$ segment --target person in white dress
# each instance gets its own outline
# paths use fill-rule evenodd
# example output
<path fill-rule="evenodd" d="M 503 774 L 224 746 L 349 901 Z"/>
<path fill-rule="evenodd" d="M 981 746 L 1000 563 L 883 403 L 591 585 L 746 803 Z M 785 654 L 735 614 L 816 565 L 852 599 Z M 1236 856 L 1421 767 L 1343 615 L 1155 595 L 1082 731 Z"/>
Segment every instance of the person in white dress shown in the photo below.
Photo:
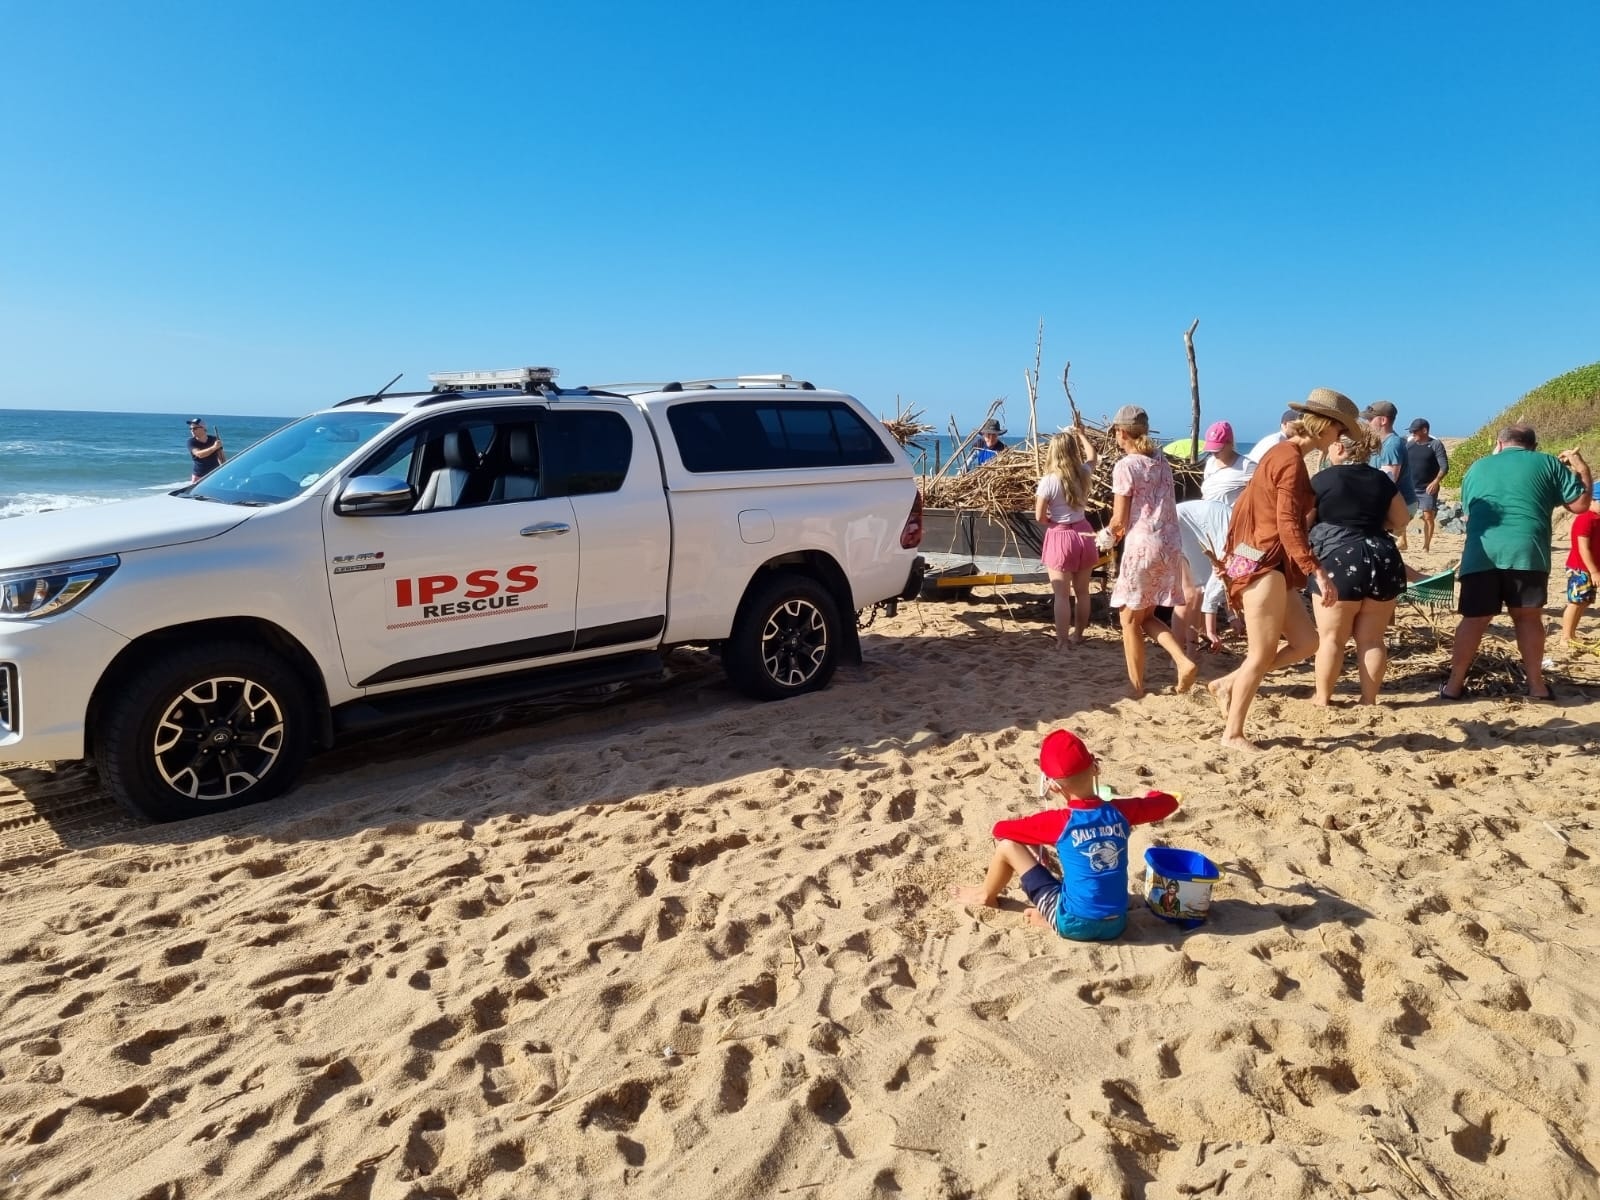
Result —
<path fill-rule="evenodd" d="M 1226 589 L 1212 559 L 1220 560 L 1235 499 L 1242 493 L 1255 469 L 1255 463 L 1235 448 L 1233 427 L 1226 421 L 1215 422 L 1207 429 L 1203 446 L 1207 453 L 1200 499 L 1177 504 L 1185 560 L 1184 603 L 1174 617 L 1186 649 L 1202 643 L 1213 652 L 1221 645 L 1217 617 L 1226 607 Z"/>

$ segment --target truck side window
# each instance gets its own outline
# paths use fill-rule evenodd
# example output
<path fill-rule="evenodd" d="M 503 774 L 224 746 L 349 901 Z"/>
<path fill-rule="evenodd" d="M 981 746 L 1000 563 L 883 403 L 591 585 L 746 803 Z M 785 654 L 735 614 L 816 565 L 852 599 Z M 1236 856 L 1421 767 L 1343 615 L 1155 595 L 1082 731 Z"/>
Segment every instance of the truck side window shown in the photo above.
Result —
<path fill-rule="evenodd" d="M 673 406 L 666 414 L 684 465 L 692 473 L 833 467 L 891 463 L 894 458 L 886 445 L 855 411 L 842 403 L 770 400 L 693 401 Z"/>
<path fill-rule="evenodd" d="M 539 415 L 525 407 L 487 412 L 445 416 L 413 429 L 369 457 L 354 473 L 404 476 L 418 494 L 414 512 L 467 508 L 518 500 L 538 499 L 541 495 L 539 464 Z"/>
<path fill-rule="evenodd" d="M 541 434 L 544 453 L 545 495 L 575 496 L 616 492 L 622 488 L 632 460 L 633 433 L 626 419 L 618 413 L 594 410 L 571 410 L 553 409 L 545 418 Z"/>

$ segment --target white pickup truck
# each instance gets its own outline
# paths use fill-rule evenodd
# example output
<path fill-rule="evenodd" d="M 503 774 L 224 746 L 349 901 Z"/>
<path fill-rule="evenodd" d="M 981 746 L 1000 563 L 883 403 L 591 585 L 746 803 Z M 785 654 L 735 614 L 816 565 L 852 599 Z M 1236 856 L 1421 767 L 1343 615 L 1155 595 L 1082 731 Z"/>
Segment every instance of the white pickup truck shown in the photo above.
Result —
<path fill-rule="evenodd" d="M 854 612 L 873 603 L 915 594 L 920 582 L 921 505 L 907 456 L 856 399 L 779 376 L 562 390 L 546 368 L 433 376 L 430 392 L 360 396 L 281 428 L 196 483 L 165 496 L 4 520 L 0 538 L 0 763 L 94 757 L 113 796 L 153 820 L 178 819 L 268 798 L 290 786 L 308 754 L 356 728 L 401 723 L 659 672 L 664 649 L 689 643 L 719 646 L 729 678 L 750 696 L 775 700 L 825 686 L 842 655 L 858 654 Z"/>

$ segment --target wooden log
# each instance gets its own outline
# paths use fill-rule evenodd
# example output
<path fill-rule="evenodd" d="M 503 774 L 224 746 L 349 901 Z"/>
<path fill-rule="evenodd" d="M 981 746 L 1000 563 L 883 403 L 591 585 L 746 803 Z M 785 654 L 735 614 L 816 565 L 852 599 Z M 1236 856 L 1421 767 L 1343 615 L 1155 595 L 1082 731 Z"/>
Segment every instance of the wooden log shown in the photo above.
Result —
<path fill-rule="evenodd" d="M 1198 325 L 1197 317 L 1185 333 L 1184 338 L 1188 362 L 1192 403 L 1192 437 L 1189 458 L 1190 463 L 1197 463 L 1200 447 L 1200 432 L 1201 410 L 1196 358 L 1193 339 L 1194 332 Z"/>

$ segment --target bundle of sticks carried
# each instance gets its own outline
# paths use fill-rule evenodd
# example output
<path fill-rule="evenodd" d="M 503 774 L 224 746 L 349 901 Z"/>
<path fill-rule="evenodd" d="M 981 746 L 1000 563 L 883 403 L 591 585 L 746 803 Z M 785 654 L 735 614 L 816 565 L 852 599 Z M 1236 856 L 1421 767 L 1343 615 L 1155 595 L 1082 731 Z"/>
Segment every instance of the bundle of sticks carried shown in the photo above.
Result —
<path fill-rule="evenodd" d="M 1025 440 L 1010 446 L 983 464 L 962 472 L 960 460 L 954 458 L 944 473 L 922 476 L 918 481 L 925 506 L 974 510 L 989 516 L 1034 511 L 1036 485 L 1044 469 L 1047 436 L 1034 441 Z M 1108 518 L 1112 507 L 1111 471 L 1121 452 L 1105 427 L 1084 420 L 1083 427 L 1099 457 L 1089 490 L 1088 511 Z M 1168 455 L 1168 462 L 1173 472 L 1179 498 L 1198 495 L 1203 473 L 1202 465 Z"/>
<path fill-rule="evenodd" d="M 897 410 L 894 419 L 880 418 L 889 432 L 902 447 L 912 444 L 916 438 L 934 431 L 934 426 L 923 421 L 923 411 L 900 407 L 900 397 L 896 396 Z"/>

